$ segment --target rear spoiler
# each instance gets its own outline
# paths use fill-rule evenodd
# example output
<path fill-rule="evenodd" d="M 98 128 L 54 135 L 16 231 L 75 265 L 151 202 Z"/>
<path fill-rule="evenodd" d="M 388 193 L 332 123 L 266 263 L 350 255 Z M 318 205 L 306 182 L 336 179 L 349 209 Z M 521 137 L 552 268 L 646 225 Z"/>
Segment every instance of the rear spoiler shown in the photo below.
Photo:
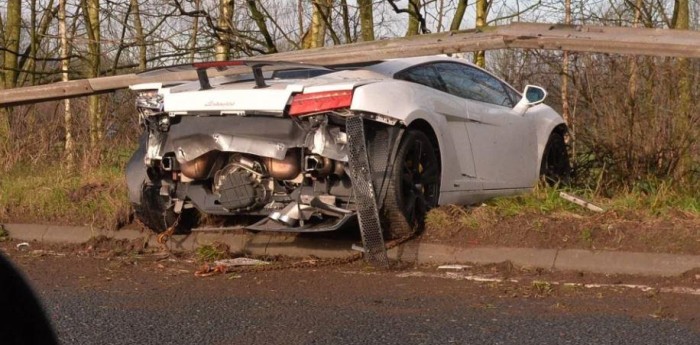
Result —
<path fill-rule="evenodd" d="M 208 71 L 213 68 L 222 74 L 239 74 L 248 73 L 249 69 L 242 67 L 247 67 L 252 69 L 254 79 L 257 88 L 264 88 L 268 86 L 265 82 L 263 74 L 263 67 L 267 70 L 306 69 L 312 69 L 333 70 L 323 66 L 302 63 L 281 61 L 231 60 L 229 61 L 220 61 L 202 62 L 190 64 L 185 64 L 159 68 L 154 69 L 139 73 L 138 76 L 157 76 L 165 73 L 189 71 L 195 70 L 200 84 L 201 90 L 211 89 Z"/>

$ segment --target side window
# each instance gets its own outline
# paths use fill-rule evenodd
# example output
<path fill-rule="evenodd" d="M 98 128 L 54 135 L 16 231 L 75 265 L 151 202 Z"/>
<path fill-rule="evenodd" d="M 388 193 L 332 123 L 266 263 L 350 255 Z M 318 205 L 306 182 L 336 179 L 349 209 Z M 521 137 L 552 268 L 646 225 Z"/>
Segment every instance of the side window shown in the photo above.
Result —
<path fill-rule="evenodd" d="M 509 95 L 514 105 L 518 103 L 521 100 L 522 96 L 523 95 L 521 95 L 513 89 L 507 86 L 505 86 L 506 91 Z"/>
<path fill-rule="evenodd" d="M 427 65 L 421 65 L 400 72 L 395 75 L 395 79 L 403 80 L 416 83 L 430 87 L 442 91 L 446 90 L 440 77 L 431 63 Z"/>
<path fill-rule="evenodd" d="M 446 86 L 447 92 L 460 97 L 493 104 L 509 107 L 514 106 L 510 96 L 506 92 L 506 88 L 500 81 L 484 72 L 472 67 L 456 63 L 443 62 L 434 65 Z"/>

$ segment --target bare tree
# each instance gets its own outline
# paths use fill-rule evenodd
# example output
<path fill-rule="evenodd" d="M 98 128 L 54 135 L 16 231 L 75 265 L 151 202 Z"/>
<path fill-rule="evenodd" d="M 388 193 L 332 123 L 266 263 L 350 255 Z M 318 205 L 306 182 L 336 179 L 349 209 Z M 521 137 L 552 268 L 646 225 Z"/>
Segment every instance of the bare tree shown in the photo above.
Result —
<path fill-rule="evenodd" d="M 341 13 L 342 19 L 343 28 L 343 32 L 345 40 L 345 43 L 349 43 L 353 41 L 350 29 L 350 17 L 348 5 L 346 0 L 340 0 Z M 374 39 L 373 16 L 370 16 L 371 21 L 372 25 L 372 41 Z M 361 10 L 362 6 L 361 2 L 366 1 L 367 0 L 359 0 L 358 5 Z M 369 29 L 362 29 L 363 34 Z M 371 6 L 371 0 L 370 3 Z"/>
<path fill-rule="evenodd" d="M 189 60 L 192 64 L 195 60 L 199 27 L 199 17 L 195 16 L 193 19 L 192 30 L 192 34 L 190 38 L 190 44 L 189 46 L 190 54 Z M 196 12 L 200 11 L 201 0 L 193 0 L 195 13 Z"/>
<path fill-rule="evenodd" d="M 98 77 L 100 75 L 101 57 L 100 13 L 99 0 L 81 0 L 81 2 L 88 40 L 87 71 L 86 76 L 90 78 Z M 98 95 L 93 95 L 88 97 L 88 115 L 90 126 L 90 145 L 95 148 L 102 137 L 102 118 L 100 100 Z"/>
<path fill-rule="evenodd" d="M 7 15 L 4 27 L 4 43 L 5 45 L 3 63 L 3 88 L 15 88 L 18 76 L 18 57 L 21 29 L 21 0 L 8 0 L 7 5 Z M 10 111 L 3 108 L 0 112 L 0 142 L 10 137 Z"/>
<path fill-rule="evenodd" d="M 408 19 L 408 27 L 405 36 L 411 36 L 419 34 L 420 24 L 421 26 L 420 18 L 421 4 L 421 0 L 409 0 L 408 7 L 409 18 Z"/>
<path fill-rule="evenodd" d="M 255 22 L 258 28 L 264 39 L 267 50 L 267 53 L 276 53 L 277 49 L 276 45 L 272 37 L 269 32 L 266 22 L 266 18 L 264 14 L 258 9 L 257 4 L 258 0 L 247 0 L 248 9 L 252 18 Z"/>
<path fill-rule="evenodd" d="M 476 27 L 477 29 L 485 27 L 487 24 L 487 19 L 489 10 L 493 0 L 476 0 Z M 475 64 L 483 68 L 486 63 L 484 50 L 475 52 L 474 60 Z"/>
<path fill-rule="evenodd" d="M 61 71 L 61 80 L 65 82 L 69 80 L 70 52 L 68 35 L 66 27 L 66 0 L 59 0 L 59 7 L 58 16 L 60 43 Z M 66 161 L 66 165 L 70 170 L 74 165 L 73 139 L 72 132 L 72 116 L 70 99 L 64 99 L 64 128 L 65 132 L 64 153 Z"/>
<path fill-rule="evenodd" d="M 363 41 L 372 41 L 375 39 L 374 34 L 374 23 L 373 8 L 373 4 L 372 0 L 358 0 L 358 4 L 360 16 L 361 36 Z"/>
<path fill-rule="evenodd" d="M 135 39 L 139 49 L 139 70 L 144 71 L 147 66 L 147 53 L 144 33 L 141 19 L 141 15 L 140 8 L 138 0 L 130 0 L 130 3 L 133 20 L 134 30 Z"/>
<path fill-rule="evenodd" d="M 562 116 L 567 123 L 573 123 L 570 120 L 571 115 L 570 112 L 568 98 L 569 100 L 569 94 L 568 90 L 569 82 L 569 75 L 570 71 L 569 64 L 569 51 L 563 51 L 562 62 L 561 85 Z M 571 11 L 571 0 L 565 0 L 565 16 L 564 23 L 568 25 L 572 24 Z"/>
<path fill-rule="evenodd" d="M 327 27 L 324 17 L 328 17 L 330 10 L 331 0 L 311 0 L 312 4 L 312 13 L 310 26 L 302 38 L 302 48 L 307 49 L 321 47 L 324 45 L 326 29 Z"/>
<path fill-rule="evenodd" d="M 215 59 L 218 61 L 225 61 L 230 59 L 233 22 L 232 24 L 235 2 L 232 0 L 220 0 L 219 5 L 218 29 L 220 30 L 218 33 L 219 38 L 216 46 Z"/>
<path fill-rule="evenodd" d="M 463 20 L 466 9 L 468 5 L 468 0 L 459 0 L 450 26 L 450 31 L 454 31 L 459 30 L 461 24 Z"/>
<path fill-rule="evenodd" d="M 694 133 L 695 131 L 695 125 L 691 119 L 691 113 L 693 106 L 692 76 L 690 66 L 690 61 L 686 58 L 678 58 L 678 65 L 679 77 L 678 81 L 679 103 L 678 115 L 680 119 L 679 128 L 684 133 L 683 138 L 688 141 L 688 148 L 696 141 Z M 690 29 L 690 9 L 688 0 L 675 0 L 672 24 L 674 29 L 686 30 Z M 692 164 L 692 158 L 686 151 L 682 154 L 680 163 L 685 168 Z"/>

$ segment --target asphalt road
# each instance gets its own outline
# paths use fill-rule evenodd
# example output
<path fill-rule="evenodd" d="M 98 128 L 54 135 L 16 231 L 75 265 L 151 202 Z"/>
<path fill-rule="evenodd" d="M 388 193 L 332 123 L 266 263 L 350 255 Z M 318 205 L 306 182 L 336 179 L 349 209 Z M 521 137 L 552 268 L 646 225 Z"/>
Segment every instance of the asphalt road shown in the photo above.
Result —
<path fill-rule="evenodd" d="M 16 254 L 10 252 L 10 257 L 25 273 L 41 297 L 62 343 L 69 344 L 450 344 L 700 344 L 700 296 L 647 292 L 625 289 L 566 289 L 533 282 L 509 283 L 479 282 L 432 277 L 405 277 L 406 273 L 421 272 L 441 275 L 432 267 L 385 272 L 378 272 L 359 264 L 312 269 L 308 268 L 221 275 L 198 279 L 192 274 L 197 265 L 182 260 L 162 261 L 124 257 L 108 259 L 88 257 Z"/>

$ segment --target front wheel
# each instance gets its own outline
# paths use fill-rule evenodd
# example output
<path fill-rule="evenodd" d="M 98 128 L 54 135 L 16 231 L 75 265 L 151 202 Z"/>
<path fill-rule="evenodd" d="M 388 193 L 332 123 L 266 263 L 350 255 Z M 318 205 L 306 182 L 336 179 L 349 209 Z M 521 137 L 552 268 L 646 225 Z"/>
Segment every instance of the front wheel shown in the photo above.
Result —
<path fill-rule="evenodd" d="M 438 152 L 427 136 L 422 132 L 415 130 L 407 130 L 402 139 L 393 164 L 393 168 L 388 185 L 386 198 L 382 209 L 386 226 L 385 234 L 388 239 L 397 238 L 411 235 L 423 228 L 427 211 L 437 205 L 439 195 L 440 173 L 440 165 L 438 157 Z"/>

